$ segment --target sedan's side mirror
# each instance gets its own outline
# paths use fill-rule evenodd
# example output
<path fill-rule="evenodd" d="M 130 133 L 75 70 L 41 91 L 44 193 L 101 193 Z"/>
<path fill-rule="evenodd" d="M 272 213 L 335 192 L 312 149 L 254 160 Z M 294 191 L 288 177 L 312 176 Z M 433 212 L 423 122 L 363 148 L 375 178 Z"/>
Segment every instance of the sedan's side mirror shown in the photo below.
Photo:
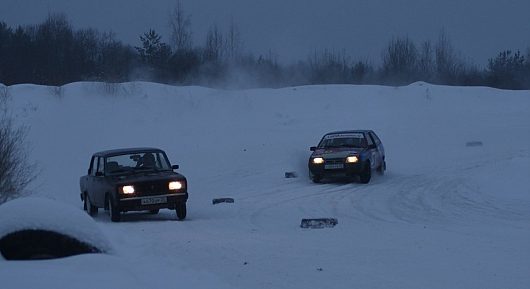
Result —
<path fill-rule="evenodd" d="M 310 151 L 315 151 L 316 149 L 315 145 L 314 147 L 313 145 L 311 148 L 310 146 Z"/>
<path fill-rule="evenodd" d="M 171 169 L 172 168 L 174 170 L 175 170 L 179 169 L 179 165 L 172 165 Z"/>

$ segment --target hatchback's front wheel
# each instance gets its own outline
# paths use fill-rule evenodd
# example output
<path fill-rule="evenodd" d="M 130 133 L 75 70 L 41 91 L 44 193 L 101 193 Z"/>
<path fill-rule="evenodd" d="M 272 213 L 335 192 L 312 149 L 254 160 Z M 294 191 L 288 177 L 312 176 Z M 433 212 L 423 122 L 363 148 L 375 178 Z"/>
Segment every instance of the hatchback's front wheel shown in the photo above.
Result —
<path fill-rule="evenodd" d="M 320 183 L 322 180 L 322 176 L 314 174 L 310 172 L 309 175 L 310 179 L 315 183 Z"/>
<path fill-rule="evenodd" d="M 364 167 L 363 171 L 360 174 L 360 182 L 364 184 L 366 184 L 370 182 L 371 176 L 371 167 L 369 162 L 367 162 Z"/>

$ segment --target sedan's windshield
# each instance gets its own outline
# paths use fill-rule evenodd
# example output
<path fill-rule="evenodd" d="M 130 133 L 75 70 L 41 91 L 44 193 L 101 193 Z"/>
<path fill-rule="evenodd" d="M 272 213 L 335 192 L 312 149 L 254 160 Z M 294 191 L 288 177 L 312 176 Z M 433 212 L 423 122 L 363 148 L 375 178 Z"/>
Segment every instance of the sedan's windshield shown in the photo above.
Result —
<path fill-rule="evenodd" d="M 111 175 L 144 171 L 150 171 L 171 170 L 171 166 L 164 153 L 158 152 L 143 152 L 141 153 L 135 153 L 112 156 L 106 158 L 105 167 L 105 174 Z"/>
<path fill-rule="evenodd" d="M 362 148 L 366 146 L 366 141 L 362 133 L 346 134 L 326 135 L 320 143 L 318 147 L 322 148 L 347 147 Z"/>

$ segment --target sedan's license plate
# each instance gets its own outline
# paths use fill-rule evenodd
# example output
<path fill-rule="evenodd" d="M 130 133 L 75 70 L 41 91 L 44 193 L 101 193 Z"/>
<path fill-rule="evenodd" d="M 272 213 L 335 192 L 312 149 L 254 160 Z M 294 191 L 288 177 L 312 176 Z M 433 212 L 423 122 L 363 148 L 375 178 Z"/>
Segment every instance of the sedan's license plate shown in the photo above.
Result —
<path fill-rule="evenodd" d="M 166 203 L 167 201 L 167 197 L 152 197 L 150 198 L 145 198 L 141 199 L 141 205 L 148 205 L 157 204 Z"/>
<path fill-rule="evenodd" d="M 323 167 L 325 167 L 325 169 L 342 169 L 344 168 L 344 164 L 327 164 Z"/>

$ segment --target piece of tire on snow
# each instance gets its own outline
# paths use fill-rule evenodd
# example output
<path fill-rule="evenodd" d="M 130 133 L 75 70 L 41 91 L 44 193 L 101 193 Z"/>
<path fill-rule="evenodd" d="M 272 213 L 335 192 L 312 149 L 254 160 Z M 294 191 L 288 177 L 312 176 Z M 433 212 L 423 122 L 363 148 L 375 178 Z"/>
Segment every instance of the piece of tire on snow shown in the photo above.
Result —
<path fill-rule="evenodd" d="M 466 143 L 466 147 L 478 147 L 483 146 L 483 142 L 481 141 L 469 141 L 467 142 Z"/>
<path fill-rule="evenodd" d="M 92 218 L 77 208 L 47 199 L 39 198 L 22 198 L 4 203 L 0 207 L 0 254 L 0 259 L 13 260 L 53 259 L 89 253 L 105 253 L 111 251 L 111 246 L 97 226 Z"/>
<path fill-rule="evenodd" d="M 297 178 L 297 174 L 294 172 L 285 172 L 285 178 Z"/>
<path fill-rule="evenodd" d="M 212 200 L 212 204 L 215 205 L 221 203 L 234 203 L 234 199 L 232 198 L 216 198 Z"/>
<path fill-rule="evenodd" d="M 335 218 L 318 218 L 314 219 L 302 219 L 300 227 L 303 228 L 309 228 L 316 229 L 325 228 L 329 228 L 333 227 L 338 224 L 338 220 Z"/>

